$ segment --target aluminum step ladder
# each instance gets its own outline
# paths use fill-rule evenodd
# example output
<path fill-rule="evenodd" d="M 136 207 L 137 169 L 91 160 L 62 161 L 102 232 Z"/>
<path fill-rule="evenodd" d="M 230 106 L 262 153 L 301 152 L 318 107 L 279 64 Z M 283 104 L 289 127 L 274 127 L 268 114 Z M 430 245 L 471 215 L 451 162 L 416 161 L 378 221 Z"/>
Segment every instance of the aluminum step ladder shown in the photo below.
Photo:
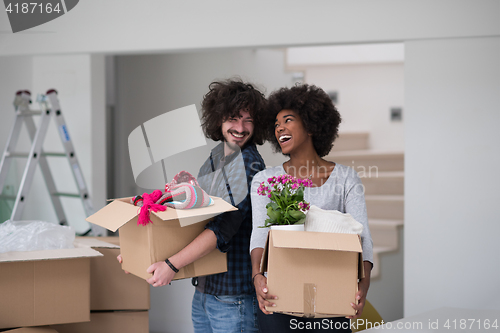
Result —
<path fill-rule="evenodd" d="M 28 90 L 16 92 L 14 103 L 16 118 L 0 163 L 0 188 L 2 190 L 13 158 L 27 158 L 27 162 L 18 191 L 17 196 L 0 196 L 3 199 L 13 200 L 14 204 L 11 216 L 12 221 L 20 220 L 33 179 L 37 164 L 39 165 L 60 225 L 68 225 L 60 198 L 67 197 L 80 198 L 86 215 L 89 216 L 95 213 L 90 197 L 66 124 L 62 114 L 56 90 L 51 89 L 44 95 L 38 95 L 37 100 L 41 110 L 30 110 L 31 94 Z M 52 174 L 47 161 L 47 157 L 67 157 L 79 193 L 65 193 L 57 191 Z M 65 152 L 44 152 L 43 144 L 52 116 L 54 118 Z M 32 143 L 29 153 L 14 152 L 21 130 L 23 121 L 25 124 Z M 91 224 L 91 227 L 83 235 L 91 234 L 95 236 L 105 236 L 105 229 Z M 33 117 L 40 114 L 41 118 L 38 130 Z"/>

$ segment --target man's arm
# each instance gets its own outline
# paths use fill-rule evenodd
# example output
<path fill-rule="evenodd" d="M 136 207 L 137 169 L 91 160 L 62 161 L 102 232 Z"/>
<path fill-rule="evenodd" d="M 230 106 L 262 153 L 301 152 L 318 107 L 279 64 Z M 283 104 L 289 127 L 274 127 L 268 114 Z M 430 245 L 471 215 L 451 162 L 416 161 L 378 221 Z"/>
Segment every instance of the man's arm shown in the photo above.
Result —
<path fill-rule="evenodd" d="M 201 234 L 196 237 L 193 241 L 180 251 L 174 255 L 168 258 L 172 265 L 178 269 L 180 269 L 188 265 L 211 252 L 216 248 L 217 239 L 213 231 L 209 229 L 205 229 Z M 163 286 L 169 284 L 174 277 L 175 273 L 166 263 L 164 260 L 151 265 L 146 272 L 153 273 L 153 276 L 147 280 L 148 283 L 155 287 Z"/>

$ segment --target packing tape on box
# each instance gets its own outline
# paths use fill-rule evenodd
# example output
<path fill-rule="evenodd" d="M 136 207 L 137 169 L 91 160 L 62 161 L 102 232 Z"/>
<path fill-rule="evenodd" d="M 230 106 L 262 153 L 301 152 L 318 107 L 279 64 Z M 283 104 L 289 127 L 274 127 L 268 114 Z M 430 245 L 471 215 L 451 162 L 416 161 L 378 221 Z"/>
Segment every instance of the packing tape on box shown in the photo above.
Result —
<path fill-rule="evenodd" d="M 184 269 L 184 273 L 185 277 L 192 277 L 196 276 L 195 272 L 195 268 L 194 263 L 192 263 L 182 268 Z"/>
<path fill-rule="evenodd" d="M 304 299 L 304 317 L 308 318 L 312 318 L 315 317 L 316 311 L 316 290 L 317 292 L 316 284 L 306 283 L 304 285 L 303 295 Z"/>

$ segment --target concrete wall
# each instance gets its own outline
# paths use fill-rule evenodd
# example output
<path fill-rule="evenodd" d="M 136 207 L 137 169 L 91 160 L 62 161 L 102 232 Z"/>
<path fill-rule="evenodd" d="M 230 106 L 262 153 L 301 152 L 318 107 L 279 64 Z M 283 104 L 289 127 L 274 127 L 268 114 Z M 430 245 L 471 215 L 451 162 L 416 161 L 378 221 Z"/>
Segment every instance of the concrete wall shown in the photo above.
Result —
<path fill-rule="evenodd" d="M 405 316 L 417 314 L 435 308 L 446 306 L 481 309 L 500 309 L 500 286 L 493 282 L 500 274 L 500 269 L 495 258 L 500 251 L 498 236 L 500 232 L 500 221 L 496 207 L 500 199 L 498 188 L 500 177 L 496 169 L 500 162 L 498 146 L 500 139 L 500 51 L 500 37 L 490 38 L 429 40 L 406 43 L 405 82 L 405 101 L 407 113 L 405 132 L 406 149 L 405 164 Z"/>
<path fill-rule="evenodd" d="M 379 262 L 381 274 L 376 278 L 372 278 L 367 298 L 368 300 L 375 308 L 386 322 L 400 319 L 404 317 L 404 253 L 405 244 L 404 243 L 404 235 L 405 231 L 404 227 L 399 227 L 398 234 L 399 245 L 397 250 L 379 255 Z"/>
<path fill-rule="evenodd" d="M 13 126 L 15 116 L 13 102 L 17 90 L 32 90 L 32 76 L 33 68 L 32 57 L 27 56 L 21 57 L 4 57 L 0 58 L 0 78 L 9 78 L 7 79 L 0 79 L 0 113 L 1 117 L 0 126 L 0 148 L 3 153 Z M 12 166 L 7 177 L 5 185 L 3 190 L 5 194 L 14 195 L 17 193 L 19 182 L 22 176 L 22 168 L 24 168 L 25 161 L 16 159 L 12 161 Z M 13 202 L 9 200 L 0 200 L 0 223 L 10 218 Z M 30 142 L 27 131 L 23 128 L 18 143 L 19 150 L 28 151 L 30 146 Z"/>
<path fill-rule="evenodd" d="M 142 53 L 235 47 L 311 45 L 402 41 L 406 40 L 466 36 L 491 36 L 499 33 L 498 17 L 500 10 L 500 3 L 495 0 L 443 0 L 438 2 L 431 0 L 412 1 L 384 0 L 355 2 L 347 0 L 318 0 L 311 2 L 292 0 L 237 2 L 229 0 L 197 1 L 119 0 L 88 0 L 79 2 L 75 8 L 59 18 L 25 32 L 15 34 L 3 33 L 0 38 L 0 55 L 29 54 L 50 54 L 83 52 L 126 53 Z M 6 11 L 0 11 L 0 31 L 10 32 Z"/>
<path fill-rule="evenodd" d="M 365 131 L 370 133 L 369 143 L 371 149 L 380 150 L 404 150 L 404 121 L 391 122 L 390 117 L 390 108 L 395 107 L 403 108 L 403 120 L 404 118 L 404 67 L 402 62 L 390 64 L 377 64 L 322 66 L 307 67 L 305 73 L 305 82 L 322 87 L 325 91 L 335 91 L 339 94 L 337 107 L 342 117 L 340 131 L 352 132 L 359 131 Z"/>
<path fill-rule="evenodd" d="M 104 60 L 103 56 L 92 56 L 88 55 L 17 57 L 3 57 L 1 62 L 2 73 L 13 80 L 1 80 L 2 102 L 1 118 L 2 134 L 0 145 L 3 151 L 14 120 L 13 103 L 15 91 L 27 89 L 32 91 L 33 109 L 39 108 L 36 99 L 37 94 L 44 93 L 51 88 L 58 90 L 61 107 L 81 168 L 95 206 L 99 208 L 104 206 L 106 197 L 106 189 L 101 186 L 105 177 L 105 165 L 100 162 L 105 154 L 104 143 Z M 33 182 L 22 217 L 25 220 L 38 220 L 58 222 L 41 173 L 37 167 Z M 49 162 L 58 191 L 77 193 L 76 186 L 67 160 L 62 158 L 50 158 Z M 74 226 L 77 232 L 83 232 L 88 228 L 81 200 L 70 198 L 62 198 L 64 209 L 70 225 Z M 53 119 L 44 142 L 44 150 L 49 151 L 64 151 Z M 26 160 L 17 159 L 13 166 L 14 174 L 10 179 L 18 185 L 21 179 Z M 31 143 L 23 124 L 23 130 L 16 151 L 28 151 Z"/>

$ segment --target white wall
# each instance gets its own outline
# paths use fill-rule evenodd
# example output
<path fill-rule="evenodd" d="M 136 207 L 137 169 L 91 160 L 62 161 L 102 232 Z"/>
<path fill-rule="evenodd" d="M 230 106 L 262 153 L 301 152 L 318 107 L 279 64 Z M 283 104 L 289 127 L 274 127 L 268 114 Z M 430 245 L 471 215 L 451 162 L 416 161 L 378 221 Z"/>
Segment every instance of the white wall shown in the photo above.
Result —
<path fill-rule="evenodd" d="M 17 90 L 32 90 L 32 74 L 33 68 L 32 57 L 26 56 L 22 57 L 1 57 L 0 61 L 0 148 L 2 155 L 5 148 L 9 136 L 11 132 L 15 117 L 13 102 Z M 11 165 L 11 169 L 6 179 L 4 187 L 8 186 L 5 193 L 12 195 L 16 193 L 22 174 L 22 169 L 26 163 L 15 158 Z M 10 218 L 11 210 L 13 206 L 13 201 L 0 200 L 0 222 Z M 19 150 L 28 151 L 30 142 L 27 132 L 23 127 L 23 131 L 19 139 L 18 144 Z"/>
<path fill-rule="evenodd" d="M 393 150 L 404 151 L 404 129 L 403 122 L 390 122 L 390 107 L 402 107 L 404 120 L 404 67 L 402 62 L 391 64 L 378 64 L 319 66 L 306 67 L 305 74 L 305 81 L 310 84 L 314 84 L 322 88 L 326 91 L 338 91 L 338 101 L 336 105 L 342 117 L 342 122 L 340 126 L 340 132 L 348 132 L 365 131 L 370 133 L 369 142 L 371 149 L 388 151 Z"/>
<path fill-rule="evenodd" d="M 500 37 L 490 38 L 473 38 L 416 41 L 406 43 L 405 82 L 406 127 L 405 182 L 405 317 L 444 306 L 483 309 L 500 309 L 500 286 L 496 282 L 500 273 L 500 268 L 498 264 L 500 224 L 498 213 L 500 175 L 496 170 L 500 162 L 499 148 L 500 134 Z"/>
<path fill-rule="evenodd" d="M 359 1 L 339 0 L 321 0 L 306 2 L 301 0 L 255 1 L 247 2 L 227 0 L 197 1 L 155 0 L 81 0 L 74 9 L 59 18 L 25 32 L 14 34 L 2 33 L 0 39 L 0 55 L 29 54 L 50 54 L 84 52 L 137 52 L 172 51 L 228 47 L 277 46 L 308 45 L 377 42 L 390 42 L 424 38 L 437 38 L 463 36 L 488 36 L 499 34 L 498 16 L 500 11 L 500 2 L 493 0 L 444 0 L 437 2 L 433 0 L 409 1 L 391 0 Z M 0 12 L 0 31 L 10 32 L 6 11 Z"/>
<path fill-rule="evenodd" d="M 104 144 L 100 149 L 95 140 L 103 141 L 104 133 L 98 116 L 104 113 L 104 91 L 103 56 L 71 55 L 69 56 L 42 56 L 15 58 L 2 58 L 2 70 L 8 80 L 2 80 L 2 103 L 3 107 L 1 111 L 2 120 L 2 134 L 0 145 L 4 149 L 10 129 L 14 121 L 12 102 L 16 90 L 27 89 L 32 91 L 33 109 L 39 108 L 36 102 L 36 94 L 45 93 L 50 88 L 57 89 L 61 107 L 81 168 L 95 206 L 99 208 L 105 205 L 105 191 L 100 184 L 105 174 L 105 164 L 95 165 L 92 173 L 92 164 L 103 155 Z M 33 182 L 22 217 L 25 220 L 39 220 L 58 222 L 41 173 L 37 167 Z M 76 186 L 67 160 L 62 158 L 49 158 L 49 163 L 58 191 L 77 193 Z M 69 222 L 80 233 L 88 228 L 81 201 L 73 198 L 62 198 L 64 209 Z M 52 119 L 44 144 L 44 151 L 64 151 L 54 122 Z M 23 124 L 23 130 L 17 151 L 28 151 L 31 144 Z M 25 160 L 16 160 L 16 172 L 13 176 L 17 178 L 16 185 L 20 182 L 24 170 Z M 97 183 L 99 188 L 94 199 L 92 189 Z M 92 150 L 92 142 L 94 142 L 94 150 Z M 96 158 L 92 158 L 92 154 L 96 154 Z"/>
<path fill-rule="evenodd" d="M 399 243 L 396 251 L 380 254 L 378 258 L 381 272 L 379 276 L 371 279 L 370 287 L 368 292 L 367 299 L 375 308 L 386 322 L 400 319 L 404 317 L 404 233 L 405 231 L 403 227 L 400 227 L 397 235 Z"/>

